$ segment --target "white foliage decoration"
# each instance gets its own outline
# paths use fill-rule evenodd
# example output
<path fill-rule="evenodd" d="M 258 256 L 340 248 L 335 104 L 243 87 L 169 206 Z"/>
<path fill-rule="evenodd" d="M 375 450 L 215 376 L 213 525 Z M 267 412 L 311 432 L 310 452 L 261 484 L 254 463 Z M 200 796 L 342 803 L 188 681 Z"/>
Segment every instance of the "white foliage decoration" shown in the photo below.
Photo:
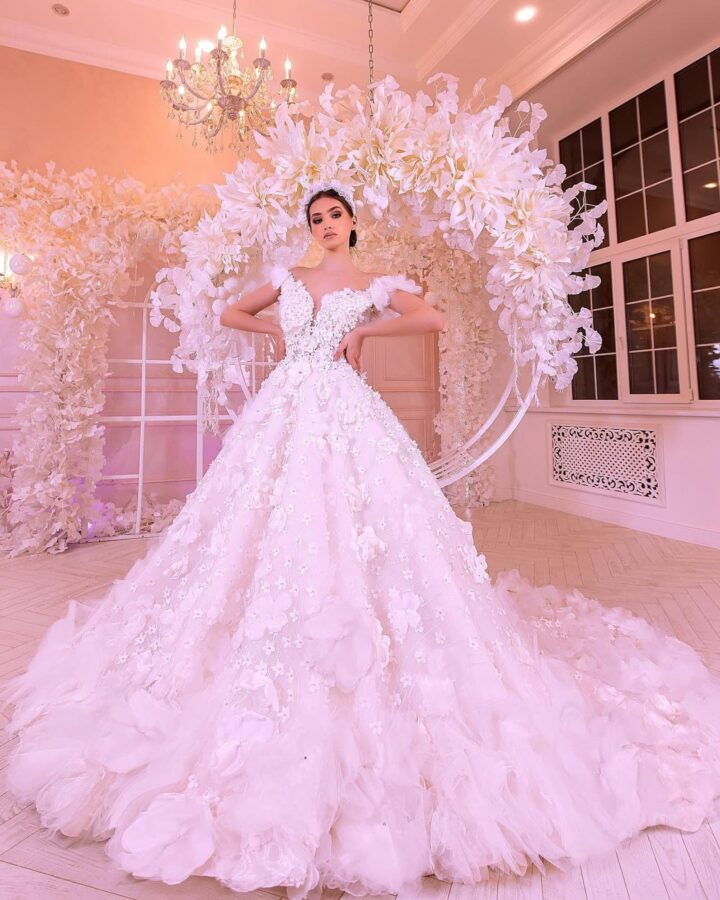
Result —
<path fill-rule="evenodd" d="M 372 113 L 359 87 L 336 91 L 329 85 L 320 97 L 320 111 L 310 122 L 294 121 L 282 106 L 268 137 L 258 136 L 259 161 L 244 160 L 217 190 L 221 208 L 183 239 L 186 264 L 160 272 L 153 322 L 180 331 L 173 365 L 196 372 L 204 393 L 203 418 L 214 432 L 229 389 L 237 382 L 237 336 L 219 324 L 219 313 L 241 293 L 268 281 L 270 264 L 293 265 L 301 260 L 311 244 L 301 199 L 313 181 L 337 179 L 353 192 L 359 205 L 360 245 L 365 261 L 385 261 L 390 271 L 420 277 L 442 307 L 454 307 L 454 326 L 441 339 L 441 388 L 444 404 L 436 421 L 445 453 L 457 445 L 485 407 L 487 375 L 493 359 L 488 322 L 477 298 L 488 294 L 517 366 L 534 365 L 560 389 L 568 386 L 578 366 L 572 357 L 586 342 L 593 353 L 600 345 L 587 308 L 575 314 L 566 298 L 600 284 L 597 276 L 581 274 L 604 235 L 598 220 L 608 204 L 572 209 L 575 196 L 595 186 L 582 182 L 563 192 L 564 169 L 532 144 L 545 112 L 541 106 L 524 101 L 511 108 L 512 96 L 504 85 L 494 102 L 475 110 L 459 101 L 457 78 L 440 73 L 429 80 L 432 95 L 421 90 L 412 98 L 389 76 L 375 85 Z M 475 499 L 488 498 L 489 476 L 481 472 L 473 474 Z M 476 84 L 471 103 L 476 104 L 484 83 Z M 363 244 L 367 230 L 383 238 Z"/>
<path fill-rule="evenodd" d="M 112 299 L 122 297 L 129 288 L 133 265 L 148 253 L 173 261 L 180 259 L 178 237 L 195 225 L 204 202 L 214 200 L 191 195 L 180 184 L 151 191 L 134 179 L 104 177 L 89 169 L 70 176 L 49 163 L 45 172 L 23 171 L 0 162 L 0 242 L 16 251 L 11 260 L 28 314 L 20 329 L 20 381 L 28 393 L 15 414 L 21 431 L 13 447 L 11 483 L 3 490 L 2 532 L 10 554 L 41 551 L 58 552 L 82 538 L 83 523 L 91 516 L 95 489 L 103 468 L 104 429 L 98 420 L 104 404 L 103 382 L 107 373 L 107 335 L 112 316 Z"/>

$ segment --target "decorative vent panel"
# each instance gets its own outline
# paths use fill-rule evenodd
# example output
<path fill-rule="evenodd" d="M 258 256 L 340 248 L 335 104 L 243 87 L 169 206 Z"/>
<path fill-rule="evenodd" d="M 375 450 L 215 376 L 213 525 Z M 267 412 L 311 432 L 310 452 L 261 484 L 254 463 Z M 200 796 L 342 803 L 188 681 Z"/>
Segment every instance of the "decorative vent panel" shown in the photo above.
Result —
<path fill-rule="evenodd" d="M 551 425 L 553 479 L 558 482 L 576 485 L 653 500 L 659 498 L 659 486 L 657 474 L 657 432 L 652 429 L 643 429 L 565 425 Z"/>

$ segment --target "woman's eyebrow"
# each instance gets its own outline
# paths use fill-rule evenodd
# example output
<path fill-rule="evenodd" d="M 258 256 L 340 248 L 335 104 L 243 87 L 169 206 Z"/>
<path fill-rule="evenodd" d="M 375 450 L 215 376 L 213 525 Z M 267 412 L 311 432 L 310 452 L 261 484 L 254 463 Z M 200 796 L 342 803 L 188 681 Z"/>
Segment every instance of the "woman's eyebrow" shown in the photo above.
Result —
<path fill-rule="evenodd" d="M 335 210 L 339 210 L 341 208 L 338 204 L 328 209 L 327 211 L 330 212 Z M 314 216 L 319 215 L 323 215 L 320 213 L 316 213 L 312 215 Z"/>

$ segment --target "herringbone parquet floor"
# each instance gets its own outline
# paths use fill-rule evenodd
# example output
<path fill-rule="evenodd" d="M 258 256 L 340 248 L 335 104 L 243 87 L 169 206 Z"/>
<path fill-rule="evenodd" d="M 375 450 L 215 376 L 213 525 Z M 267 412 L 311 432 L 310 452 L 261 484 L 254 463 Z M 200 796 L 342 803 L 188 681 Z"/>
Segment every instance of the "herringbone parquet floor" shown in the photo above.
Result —
<path fill-rule="evenodd" d="M 476 545 L 487 555 L 491 573 L 516 567 L 534 583 L 576 587 L 610 605 L 621 604 L 699 649 L 714 670 L 720 672 L 720 551 L 665 539 L 525 504 L 505 501 L 474 513 Z M 712 819 L 693 834 L 658 827 L 649 829 L 604 857 L 566 874 L 554 869 L 542 875 L 536 870 L 522 878 L 500 877 L 478 886 L 451 885 L 426 877 L 420 900 L 657 900 L 720 900 L 720 820 Z M 31 808 L 15 809 L 7 793 L 0 793 L 0 900 L 97 900 L 114 896 L 142 900 L 227 900 L 240 896 L 205 878 L 194 878 L 176 886 L 138 880 L 114 869 L 100 844 L 67 845 L 60 839 L 48 840 Z M 64 612 L 69 597 L 99 597 L 114 579 L 122 577 L 135 559 L 145 553 L 149 544 L 137 539 L 78 546 L 58 557 L 36 556 L 0 562 L 0 681 L 23 669 L 45 629 Z M 282 888 L 244 896 L 255 898 L 284 897 Z M 0 770 L 4 765 L 13 742 L 0 744 Z M 339 891 L 326 891 L 328 899 L 342 896 Z"/>

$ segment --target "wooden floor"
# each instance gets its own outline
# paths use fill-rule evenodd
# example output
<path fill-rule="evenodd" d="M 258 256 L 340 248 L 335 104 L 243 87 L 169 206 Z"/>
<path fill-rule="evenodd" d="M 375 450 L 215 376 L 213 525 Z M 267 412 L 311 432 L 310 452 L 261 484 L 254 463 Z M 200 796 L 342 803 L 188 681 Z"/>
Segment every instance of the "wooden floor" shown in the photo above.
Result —
<path fill-rule="evenodd" d="M 475 512 L 474 520 L 476 544 L 487 556 L 491 573 L 515 567 L 537 584 L 550 582 L 578 588 L 610 605 L 622 605 L 696 647 L 715 671 L 720 671 L 720 551 L 661 538 L 525 504 L 505 502 Z M 522 878 L 501 877 L 475 887 L 447 884 L 427 876 L 420 898 L 431 900 L 582 900 L 696 900 L 720 900 L 720 820 L 711 820 L 693 834 L 662 828 L 649 829 L 608 855 L 567 874 L 553 869 L 543 876 L 536 870 Z M 0 794 L 0 899 L 7 900 L 119 898 L 204 900 L 241 897 L 207 878 L 193 878 L 175 887 L 139 880 L 115 869 L 98 843 L 64 848 L 62 840 L 48 841 L 31 807 L 16 811 L 7 793 Z M 0 562 L 0 681 L 23 669 L 43 631 L 64 611 L 68 598 L 98 596 L 148 550 L 147 542 L 138 539 L 77 546 L 57 557 L 35 556 Z M 285 897 L 281 888 L 244 895 L 259 898 Z M 4 766 L 13 741 L 0 745 L 0 769 Z M 341 898 L 341 891 L 325 891 L 325 898 Z M 400 900 L 416 900 L 406 894 Z"/>

